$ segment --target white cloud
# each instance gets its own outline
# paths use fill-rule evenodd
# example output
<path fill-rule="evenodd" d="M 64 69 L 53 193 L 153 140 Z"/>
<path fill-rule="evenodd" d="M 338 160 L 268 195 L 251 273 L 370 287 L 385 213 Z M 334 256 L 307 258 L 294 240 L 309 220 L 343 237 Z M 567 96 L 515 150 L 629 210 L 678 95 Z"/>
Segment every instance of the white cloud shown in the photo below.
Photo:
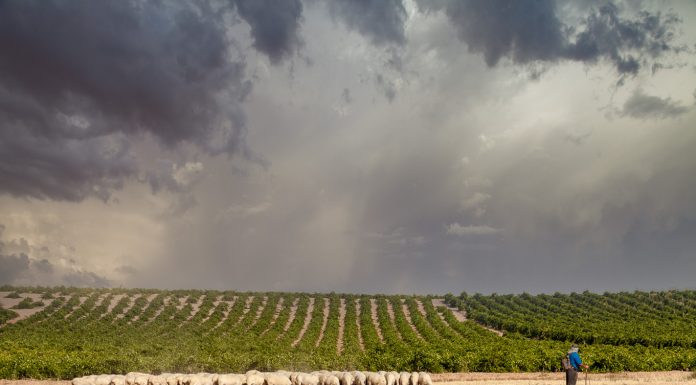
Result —
<path fill-rule="evenodd" d="M 479 218 L 485 214 L 486 210 L 486 205 L 487 201 L 491 198 L 490 194 L 479 192 L 475 192 L 469 196 L 464 199 L 461 204 L 463 210 L 473 212 L 476 217 Z"/>
<path fill-rule="evenodd" d="M 172 173 L 172 177 L 178 185 L 183 186 L 187 186 L 191 184 L 197 180 L 199 176 L 203 169 L 203 164 L 200 162 L 186 162 L 183 166 L 178 166 L 175 164 L 172 165 L 173 170 Z"/>
<path fill-rule="evenodd" d="M 460 236 L 473 235 L 493 235 L 501 232 L 503 229 L 498 229 L 485 225 L 479 226 L 475 225 L 463 226 L 456 222 L 446 226 L 447 234 Z"/>

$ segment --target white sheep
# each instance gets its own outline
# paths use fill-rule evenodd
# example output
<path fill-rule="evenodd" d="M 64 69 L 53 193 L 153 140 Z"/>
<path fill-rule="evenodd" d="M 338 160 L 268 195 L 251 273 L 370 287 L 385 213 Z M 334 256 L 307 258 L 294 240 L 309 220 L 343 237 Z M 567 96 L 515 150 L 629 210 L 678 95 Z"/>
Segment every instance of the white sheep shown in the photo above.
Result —
<path fill-rule="evenodd" d="M 353 375 L 349 372 L 344 372 L 339 379 L 340 379 L 340 384 L 343 385 L 353 385 Z"/>
<path fill-rule="evenodd" d="M 368 385 L 386 385 L 386 380 L 384 376 L 378 373 L 370 372 L 369 371 L 366 375 L 366 380 L 365 384 Z"/>
<path fill-rule="evenodd" d="M 191 379 L 193 375 L 189 374 L 180 374 L 182 375 L 178 376 L 178 381 L 180 385 L 190 385 L 191 381 Z"/>
<path fill-rule="evenodd" d="M 138 372 L 130 372 L 125 375 L 124 380 L 126 385 L 134 385 L 136 376 L 142 374 Z"/>
<path fill-rule="evenodd" d="M 293 372 L 290 374 L 290 378 L 292 385 L 299 385 L 297 379 L 300 373 L 298 372 Z"/>
<path fill-rule="evenodd" d="M 387 372 L 385 375 L 386 385 L 395 385 L 397 378 L 394 372 Z"/>
<path fill-rule="evenodd" d="M 92 376 L 88 376 L 78 377 L 73 379 L 72 382 L 73 385 L 94 385 L 97 376 L 91 375 Z"/>
<path fill-rule="evenodd" d="M 300 385 L 319 385 L 319 378 L 317 375 L 313 374 L 301 373 L 303 374 L 298 375 L 297 380 Z"/>
<path fill-rule="evenodd" d="M 409 385 L 410 379 L 410 373 L 406 372 L 400 372 L 399 375 L 398 385 Z"/>
<path fill-rule="evenodd" d="M 111 378 L 109 385 L 125 385 L 125 376 L 123 375 L 112 375 Z"/>
<path fill-rule="evenodd" d="M 153 375 L 148 377 L 148 385 L 167 385 L 167 383 L 166 376 L 160 375 Z"/>
<path fill-rule="evenodd" d="M 150 375 L 149 374 L 141 373 L 139 374 L 137 374 L 134 378 L 134 385 L 148 385 Z"/>
<path fill-rule="evenodd" d="M 433 385 L 432 379 L 431 379 L 430 375 L 426 372 L 419 372 L 418 385 Z"/>
<path fill-rule="evenodd" d="M 326 374 L 324 377 L 324 381 L 323 385 L 340 385 L 340 381 L 338 377 L 336 375 L 332 374 Z"/>
<path fill-rule="evenodd" d="M 418 385 L 419 372 L 412 372 L 411 375 L 409 384 L 412 385 Z"/>
<path fill-rule="evenodd" d="M 248 376 L 249 375 L 262 375 L 262 373 L 257 370 L 251 369 L 252 370 L 248 370 L 245 374 Z"/>
<path fill-rule="evenodd" d="M 366 383 L 366 376 L 363 372 L 357 371 L 353 371 L 352 374 L 354 378 L 354 385 L 365 385 Z"/>
<path fill-rule="evenodd" d="M 217 385 L 243 385 L 246 381 L 246 376 L 239 374 L 220 374 L 217 378 Z"/>
<path fill-rule="evenodd" d="M 99 375 L 95 378 L 94 383 L 96 385 L 109 385 L 109 384 L 111 381 L 111 375 Z"/>
<path fill-rule="evenodd" d="M 260 372 L 253 370 L 246 372 L 246 384 L 249 385 L 264 385 L 264 380 L 265 382 L 264 376 Z"/>
<path fill-rule="evenodd" d="M 167 374 L 165 377 L 165 378 L 167 385 L 180 385 L 179 382 L 179 378 L 182 376 L 178 374 Z"/>
<path fill-rule="evenodd" d="M 188 377 L 189 381 L 187 385 L 213 385 L 212 377 L 210 374 L 206 373 L 199 373 L 197 374 L 193 374 Z"/>
<path fill-rule="evenodd" d="M 281 373 L 276 372 L 274 373 L 265 373 L 264 378 L 264 385 L 291 385 L 291 381 L 290 381 L 289 377 Z"/>

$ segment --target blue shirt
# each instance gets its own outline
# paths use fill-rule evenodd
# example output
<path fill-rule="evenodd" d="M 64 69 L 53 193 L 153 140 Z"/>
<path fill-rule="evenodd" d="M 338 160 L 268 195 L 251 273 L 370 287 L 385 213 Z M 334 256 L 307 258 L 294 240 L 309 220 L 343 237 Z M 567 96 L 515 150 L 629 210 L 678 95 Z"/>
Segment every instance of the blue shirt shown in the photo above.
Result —
<path fill-rule="evenodd" d="M 578 353 L 576 352 L 574 352 L 569 355 L 569 359 L 571 366 L 572 366 L 577 370 L 579 370 L 580 365 L 582 364 L 582 360 L 580 358 Z"/>

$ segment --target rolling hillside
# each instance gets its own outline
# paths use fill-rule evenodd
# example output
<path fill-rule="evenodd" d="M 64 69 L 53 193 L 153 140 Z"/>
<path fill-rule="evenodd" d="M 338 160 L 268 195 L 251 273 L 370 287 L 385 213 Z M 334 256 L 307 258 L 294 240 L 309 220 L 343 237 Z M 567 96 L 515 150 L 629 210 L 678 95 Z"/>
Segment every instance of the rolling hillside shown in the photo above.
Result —
<path fill-rule="evenodd" d="M 581 343 L 581 354 L 595 371 L 682 370 L 696 368 L 695 329 L 696 293 L 692 291 L 645 293 L 546 295 L 499 295 L 421 296 L 235 292 L 229 291 L 117 289 L 25 288 L 4 286 L 0 292 L 0 362 L 0 378 L 70 378 L 94 373 L 157 372 L 242 372 L 248 369 L 271 370 L 357 369 L 366 370 L 422 370 L 436 372 L 483 371 L 559 371 L 560 359 L 571 341 Z"/>

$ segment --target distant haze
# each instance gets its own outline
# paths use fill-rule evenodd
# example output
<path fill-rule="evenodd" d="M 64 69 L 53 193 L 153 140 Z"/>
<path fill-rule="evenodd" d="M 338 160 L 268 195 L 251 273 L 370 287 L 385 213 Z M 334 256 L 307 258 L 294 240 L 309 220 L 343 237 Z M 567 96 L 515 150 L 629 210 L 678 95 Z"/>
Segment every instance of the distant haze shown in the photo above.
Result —
<path fill-rule="evenodd" d="M 685 1 L 460 1 L 456 0 L 316 1 L 205 0 L 192 3 L 121 1 L 116 2 L 19 0 L 0 2 L 0 205 L 0 284 L 380 293 L 633 291 L 696 288 L 696 3 Z"/>

